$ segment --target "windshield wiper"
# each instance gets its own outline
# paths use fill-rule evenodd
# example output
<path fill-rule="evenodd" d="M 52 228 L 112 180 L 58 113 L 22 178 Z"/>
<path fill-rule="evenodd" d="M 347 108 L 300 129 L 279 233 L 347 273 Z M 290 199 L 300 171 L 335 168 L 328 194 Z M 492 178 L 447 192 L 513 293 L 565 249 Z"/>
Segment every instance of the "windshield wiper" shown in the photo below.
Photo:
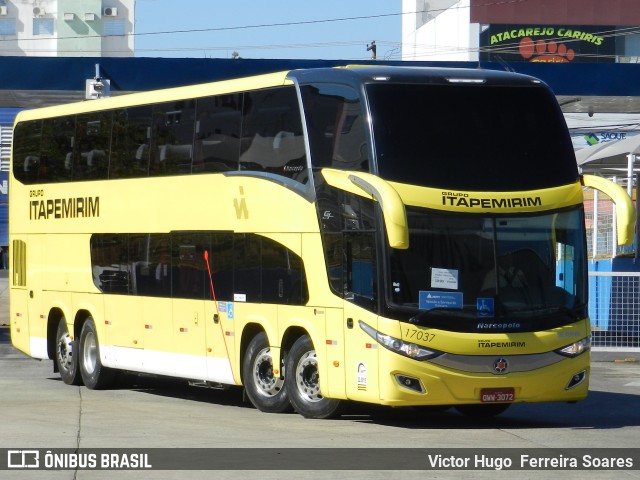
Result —
<path fill-rule="evenodd" d="M 564 306 L 534 306 L 518 308 L 510 308 L 506 305 L 503 304 L 505 314 L 515 314 L 519 316 L 537 316 L 561 314 L 566 315 L 575 320 L 580 319 L 581 312 L 584 312 L 584 306 L 576 306 L 572 308 Z"/>
<path fill-rule="evenodd" d="M 571 324 L 587 318 L 586 305 L 577 305 L 572 308 L 558 305 L 552 306 L 535 306 L 527 308 L 511 309 L 503 305 L 502 317 L 512 317 L 509 319 L 518 323 L 522 322 L 524 325 L 528 325 L 528 331 L 535 331 L 546 330 Z"/>

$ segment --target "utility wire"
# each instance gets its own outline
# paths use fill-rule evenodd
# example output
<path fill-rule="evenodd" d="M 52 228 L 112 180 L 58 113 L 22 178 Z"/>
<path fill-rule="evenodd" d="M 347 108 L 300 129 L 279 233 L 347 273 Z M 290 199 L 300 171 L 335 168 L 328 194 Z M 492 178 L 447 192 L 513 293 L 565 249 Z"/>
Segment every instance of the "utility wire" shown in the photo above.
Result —
<path fill-rule="evenodd" d="M 132 32 L 117 36 L 135 37 L 180 34 L 215 32 L 265 28 L 288 27 L 351 21 L 372 20 L 391 17 L 426 13 L 435 14 L 452 9 L 467 9 L 471 6 L 457 6 L 447 8 L 419 10 L 410 12 L 406 12 L 299 21 L 216 27 L 150 32 Z M 322 48 L 332 46 L 348 46 L 361 44 L 367 40 L 354 41 L 347 42 L 306 43 L 240 46 L 190 47 L 135 49 L 136 52 L 158 52 L 236 50 L 260 50 L 310 48 Z M 413 55 L 411 59 L 418 59 L 425 56 L 444 55 L 454 53 L 462 54 L 467 53 L 484 53 L 505 54 L 518 52 L 519 43 L 502 44 L 498 47 L 487 47 L 469 48 L 441 45 L 412 44 L 414 49 L 422 49 L 422 53 Z M 597 35 L 607 38 L 636 34 L 640 33 L 640 28 L 631 27 L 626 29 L 598 32 Z M 401 42 L 390 42 L 377 41 L 378 45 L 389 48 L 389 52 L 385 54 L 385 58 L 401 58 L 400 52 Z M 528 2 L 530 0 L 505 0 L 488 2 L 473 6 L 478 7 L 493 6 Z M 84 38 L 101 38 L 113 36 L 97 35 L 54 37 L 58 40 L 70 40 Z M 579 39 L 560 37 L 546 39 L 560 41 L 565 45 L 580 41 Z M 580 57 L 615 58 L 615 55 L 575 54 Z M 95 49 L 95 53 L 120 53 L 124 50 L 113 50 Z M 50 53 L 51 49 L 29 49 L 29 53 Z M 19 40 L 43 41 L 50 39 L 28 38 Z M 0 38 L 0 43 L 16 39 Z M 62 50 L 55 50 L 59 53 L 66 53 Z M 406 52 L 403 58 L 408 59 Z"/>
<path fill-rule="evenodd" d="M 350 21 L 369 20 L 422 13 L 441 13 L 453 9 L 470 9 L 470 6 L 462 6 L 459 5 L 446 8 L 421 10 L 409 12 L 400 12 L 384 14 L 368 15 L 324 19 L 300 21 L 267 23 L 262 24 L 242 25 L 223 27 L 213 27 L 193 29 L 184 29 L 153 32 L 129 32 L 119 36 L 131 36 L 135 37 L 158 35 L 213 32 L 266 28 L 300 26 Z M 530 0 L 504 0 L 502 1 L 494 1 L 477 5 L 479 7 L 521 3 L 525 3 Z M 92 38 L 102 38 L 106 36 L 96 34 L 92 35 L 57 37 L 55 38 L 59 40 L 66 39 Z M 0 42 L 7 41 L 16 41 L 12 39 L 1 38 Z M 40 40 L 35 38 L 24 38 L 23 40 Z"/>

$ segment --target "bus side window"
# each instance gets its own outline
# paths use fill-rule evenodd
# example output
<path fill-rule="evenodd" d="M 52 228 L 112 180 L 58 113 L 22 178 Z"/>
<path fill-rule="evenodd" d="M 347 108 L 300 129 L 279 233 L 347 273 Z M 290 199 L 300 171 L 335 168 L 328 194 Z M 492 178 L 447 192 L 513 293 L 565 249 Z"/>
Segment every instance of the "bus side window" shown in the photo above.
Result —
<path fill-rule="evenodd" d="M 325 184 L 319 184 L 317 188 L 317 202 L 318 214 L 321 224 L 323 246 L 330 286 L 334 292 L 347 300 L 358 304 L 372 311 L 376 308 L 377 289 L 376 284 L 377 258 L 375 246 L 375 236 L 376 226 L 375 201 L 336 189 Z"/>
<path fill-rule="evenodd" d="M 214 232 L 211 241 L 211 251 L 209 252 L 210 264 L 212 275 L 212 281 L 215 293 L 215 296 L 218 301 L 233 301 L 234 259 L 234 234 L 226 232 Z M 207 299 L 212 296 L 210 290 Z"/>
<path fill-rule="evenodd" d="M 132 294 L 140 296 L 148 296 L 170 298 L 172 294 L 172 289 L 174 278 L 174 270 L 176 266 L 171 253 L 172 237 L 168 234 L 130 234 L 128 244 L 128 262 L 131 275 L 131 284 Z M 178 295 L 177 296 L 183 298 L 192 298 Z"/>
<path fill-rule="evenodd" d="M 51 172 L 50 179 L 54 182 L 61 182 L 70 181 L 72 177 L 73 167 L 73 156 L 72 152 L 75 134 L 75 116 L 70 116 L 43 120 L 41 152 L 41 159 L 46 158 Z M 79 178 L 80 172 L 76 172 L 76 178 Z M 78 166 L 75 167 L 79 170 Z"/>
<path fill-rule="evenodd" d="M 234 237 L 234 280 L 233 291 L 234 297 L 242 298 L 247 302 L 251 302 L 258 303 L 262 301 L 261 266 L 261 245 L 260 238 L 252 234 L 236 234 Z"/>
<path fill-rule="evenodd" d="M 13 168 L 13 175 L 24 184 L 44 183 L 48 181 L 50 172 L 46 167 L 46 160 L 43 161 L 40 150 L 42 134 L 42 120 L 23 122 L 17 124 L 14 132 L 13 147 L 13 155 L 14 159 Z"/>
<path fill-rule="evenodd" d="M 369 171 L 368 152 L 365 123 L 358 94 L 353 88 L 341 85 L 325 84 L 307 85 L 301 88 L 310 146 L 312 167 L 317 168 L 327 167 L 344 170 Z"/>
<path fill-rule="evenodd" d="M 127 243 L 128 239 L 127 235 L 111 234 L 94 234 L 91 239 L 91 260 L 94 285 L 104 293 L 121 294 L 128 294 L 130 291 L 130 276 L 129 265 L 127 259 L 127 252 L 128 248 Z"/>
<path fill-rule="evenodd" d="M 262 284 L 262 302 L 293 305 L 304 305 L 308 299 L 308 294 L 302 261 L 297 255 L 284 246 L 264 236 L 262 242 L 261 260 L 262 266 L 261 272 Z"/>
<path fill-rule="evenodd" d="M 108 178 L 109 161 L 111 144 L 112 111 L 106 111 L 78 116 L 76 126 L 76 138 L 74 148 L 74 155 L 84 171 L 84 178 L 88 180 L 93 179 L 104 179 Z"/>
<path fill-rule="evenodd" d="M 149 145 L 150 139 L 152 110 L 150 106 L 142 106 L 118 110 L 113 113 L 113 122 L 111 146 L 112 151 L 109 172 L 109 179 L 144 177 L 148 176 L 149 166 Z"/>
<path fill-rule="evenodd" d="M 306 154 L 299 105 L 294 87 L 277 88 L 248 92 L 244 96 L 240 164 L 241 170 L 252 170 L 263 171 L 288 177 L 304 183 L 308 178 Z"/>
<path fill-rule="evenodd" d="M 345 296 L 347 300 L 364 307 L 369 310 L 374 311 L 376 307 L 376 267 L 375 232 L 350 232 L 345 235 L 346 256 L 345 283 L 346 287 Z"/>
<path fill-rule="evenodd" d="M 185 174 L 190 174 L 192 165 L 195 118 L 195 100 L 183 100 L 155 105 L 153 112 L 153 122 L 150 165 L 150 176 Z"/>
<path fill-rule="evenodd" d="M 203 251 L 210 249 L 210 238 L 209 234 L 189 233 L 174 233 L 172 237 L 172 298 L 210 299 L 208 275 Z"/>
<path fill-rule="evenodd" d="M 238 170 L 238 165 L 240 149 L 240 137 L 242 106 L 242 94 L 231 94 L 197 99 L 193 173 L 206 172 L 221 172 Z"/>

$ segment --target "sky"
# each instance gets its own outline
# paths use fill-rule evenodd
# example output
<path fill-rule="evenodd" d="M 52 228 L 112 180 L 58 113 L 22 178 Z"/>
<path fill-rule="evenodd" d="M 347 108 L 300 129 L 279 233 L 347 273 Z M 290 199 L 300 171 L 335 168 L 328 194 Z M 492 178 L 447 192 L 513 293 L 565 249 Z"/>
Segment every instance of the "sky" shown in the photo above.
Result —
<path fill-rule="evenodd" d="M 135 23 L 135 48 L 137 57 L 166 57 L 231 58 L 235 51 L 243 58 L 314 59 L 334 59 L 363 60 L 372 58 L 367 46 L 375 39 L 378 59 L 400 60 L 402 0 L 237 0 L 233 1 L 211 0 L 136 0 Z"/>

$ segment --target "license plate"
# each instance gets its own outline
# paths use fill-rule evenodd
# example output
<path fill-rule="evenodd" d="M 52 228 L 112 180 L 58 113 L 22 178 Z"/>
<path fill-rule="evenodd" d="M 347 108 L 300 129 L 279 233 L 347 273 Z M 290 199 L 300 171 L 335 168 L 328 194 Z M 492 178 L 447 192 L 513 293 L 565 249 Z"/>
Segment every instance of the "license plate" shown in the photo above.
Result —
<path fill-rule="evenodd" d="M 515 402 L 515 394 L 513 388 L 492 388 L 490 389 L 482 389 L 480 395 L 480 399 L 482 403 L 494 403 Z"/>

